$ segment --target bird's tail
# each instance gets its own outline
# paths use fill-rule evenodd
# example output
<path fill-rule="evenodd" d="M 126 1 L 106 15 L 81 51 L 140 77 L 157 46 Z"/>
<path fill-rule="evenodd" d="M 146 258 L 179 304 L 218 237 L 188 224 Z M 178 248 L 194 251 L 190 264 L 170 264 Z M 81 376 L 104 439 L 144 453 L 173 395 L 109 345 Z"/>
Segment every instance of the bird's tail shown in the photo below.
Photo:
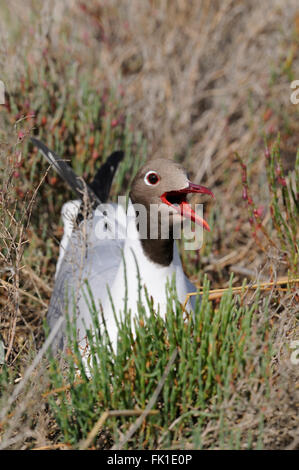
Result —
<path fill-rule="evenodd" d="M 101 165 L 95 176 L 93 180 L 89 185 L 91 189 L 95 192 L 98 197 L 102 202 L 106 202 L 109 196 L 110 191 L 113 179 L 119 164 L 122 160 L 124 156 L 124 151 L 115 151 L 107 158 L 106 162 Z"/>
<path fill-rule="evenodd" d="M 90 184 L 85 183 L 82 178 L 78 177 L 69 165 L 53 151 L 52 151 L 43 143 L 37 139 L 32 137 L 31 141 L 40 151 L 49 163 L 76 194 L 81 200 L 86 189 L 93 207 L 105 202 L 108 198 L 112 182 L 119 163 L 123 158 L 125 154 L 121 151 L 116 151 L 111 154 L 103 165 L 98 170 L 93 180 Z"/>

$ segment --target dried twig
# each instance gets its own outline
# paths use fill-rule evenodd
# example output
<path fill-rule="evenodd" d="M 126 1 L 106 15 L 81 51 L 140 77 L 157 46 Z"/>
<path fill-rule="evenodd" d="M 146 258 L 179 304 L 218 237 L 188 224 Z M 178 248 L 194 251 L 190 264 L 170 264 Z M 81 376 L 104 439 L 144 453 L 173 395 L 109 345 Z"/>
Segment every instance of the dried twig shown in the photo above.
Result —
<path fill-rule="evenodd" d="M 48 304 L 42 300 L 25 291 L 20 288 L 15 286 L 8 282 L 1 279 L 0 278 L 0 283 L 1 283 L 3 287 L 5 287 L 17 290 L 18 291 L 20 295 L 25 296 L 38 303 L 42 305 L 43 307 L 48 308 Z"/>
<path fill-rule="evenodd" d="M 299 278 L 293 279 L 289 279 L 286 277 L 275 281 L 258 284 L 249 285 L 233 287 L 230 289 L 234 292 L 242 292 L 242 290 L 257 290 L 255 289 L 267 290 L 274 287 L 278 285 L 290 284 L 294 284 L 299 283 Z M 230 288 L 225 288 L 223 289 L 217 289 L 209 291 L 209 300 L 213 300 L 222 297 L 224 293 L 226 293 Z M 185 299 L 183 306 L 183 311 L 185 311 L 188 302 L 191 296 L 202 295 L 203 291 L 196 292 L 188 293 Z"/>

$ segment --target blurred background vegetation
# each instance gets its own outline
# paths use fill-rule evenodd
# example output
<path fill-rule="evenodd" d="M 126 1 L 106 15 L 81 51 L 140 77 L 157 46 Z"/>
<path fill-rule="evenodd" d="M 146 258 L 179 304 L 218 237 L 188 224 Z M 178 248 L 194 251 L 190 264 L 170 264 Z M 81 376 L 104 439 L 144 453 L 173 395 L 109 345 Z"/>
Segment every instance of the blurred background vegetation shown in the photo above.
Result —
<path fill-rule="evenodd" d="M 133 175 L 142 161 L 156 157 L 174 158 L 187 168 L 192 181 L 205 184 L 215 192 L 216 203 L 205 202 L 205 209 L 212 231 L 206 235 L 201 252 L 182 252 L 185 271 L 200 289 L 205 275 L 212 289 L 228 288 L 232 272 L 232 287 L 298 278 L 298 189 L 299 106 L 291 103 L 291 82 L 299 77 L 299 8 L 296 0 L 239 1 L 123 0 L 6 1 L 0 0 L 0 79 L 5 83 L 6 101 L 0 108 L 0 162 L 2 187 L 0 194 L 1 272 L 0 321 L 2 352 L 1 404 L 5 403 L 44 341 L 43 323 L 51 293 L 62 228 L 60 218 L 61 205 L 72 195 L 28 141 L 31 134 L 37 136 L 70 162 L 75 171 L 88 181 L 112 150 L 125 149 L 125 158 L 112 188 L 112 197 L 127 192 Z M 213 313 L 238 311 L 232 322 L 237 330 L 239 316 L 252 307 L 257 317 L 250 341 L 246 322 L 243 341 L 253 342 L 251 351 L 235 358 L 234 385 L 224 399 L 219 390 L 227 370 L 212 374 L 203 406 L 206 415 L 192 415 L 199 407 L 198 401 L 191 399 L 194 385 L 190 385 L 190 397 L 183 402 L 189 417 L 173 434 L 165 432 L 183 411 L 178 405 L 162 422 L 152 417 L 154 427 L 160 427 L 160 435 L 139 434 L 131 447 L 176 446 L 214 448 L 298 447 L 298 367 L 290 362 L 290 344 L 298 335 L 298 285 L 285 283 L 261 292 L 250 290 L 240 298 L 221 306 L 219 294 L 210 299 Z M 2 446 L 19 448 L 50 447 L 60 442 L 73 446 L 89 432 L 100 411 L 82 425 L 85 431 L 78 434 L 78 423 L 72 423 L 73 434 L 65 432 L 66 421 L 49 411 L 47 396 L 50 381 L 41 365 L 18 398 L 10 419 L 0 422 Z M 247 391 L 253 387 L 246 373 L 252 366 L 252 349 L 261 370 L 256 371 L 259 383 L 255 394 L 243 392 L 247 377 Z M 125 430 L 129 421 L 123 418 L 108 430 L 109 440 L 96 444 L 99 448 L 112 445 L 119 429 Z M 210 340 L 226 348 L 226 326 L 221 329 L 223 336 L 217 339 L 211 325 Z M 146 402 L 162 374 L 162 369 L 147 390 Z M 264 353 L 261 336 L 267 351 L 271 350 L 266 367 L 262 360 Z M 116 406 L 135 405 L 122 397 Z M 63 379 L 62 386 L 71 386 L 69 377 Z M 178 400 L 185 396 L 178 384 Z M 122 380 L 135 380 L 136 374 L 132 374 Z M 71 403 L 73 412 L 78 404 L 75 399 Z M 201 360 L 208 361 L 209 349 Z"/>

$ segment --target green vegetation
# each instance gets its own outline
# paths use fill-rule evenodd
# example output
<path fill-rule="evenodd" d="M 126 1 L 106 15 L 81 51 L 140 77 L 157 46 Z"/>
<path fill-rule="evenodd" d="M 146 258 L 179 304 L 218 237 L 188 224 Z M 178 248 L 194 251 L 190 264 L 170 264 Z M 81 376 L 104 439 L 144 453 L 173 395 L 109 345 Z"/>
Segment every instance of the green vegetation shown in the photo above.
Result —
<path fill-rule="evenodd" d="M 61 431 L 63 441 L 75 447 L 87 436 L 105 410 L 144 410 L 162 376 L 170 357 L 176 348 L 178 353 L 154 408 L 160 411 L 156 415 L 146 417 L 146 426 L 141 426 L 128 444 L 128 448 L 155 448 L 158 444 L 164 448 L 170 447 L 172 443 L 187 439 L 197 440 L 200 448 L 200 429 L 208 422 L 222 422 L 219 430 L 224 448 L 229 446 L 229 441 L 238 431 L 238 427 L 228 430 L 224 404 L 233 398 L 236 404 L 242 399 L 236 396 L 235 381 L 246 380 L 246 386 L 242 392 L 249 400 L 254 390 L 263 390 L 266 399 L 271 380 L 270 363 L 273 354 L 271 336 L 274 332 L 268 321 L 269 311 L 267 298 L 262 302 L 263 320 L 258 322 L 260 296 L 258 292 L 250 306 L 243 301 L 245 288 L 240 296 L 234 296 L 230 288 L 223 296 L 217 309 L 213 308 L 212 303 L 208 300 L 209 282 L 205 279 L 203 296 L 198 296 L 194 314 L 182 314 L 182 309 L 171 286 L 168 292 L 168 307 L 166 319 L 162 320 L 154 311 L 149 300 L 150 316 L 146 316 L 143 306 L 139 305 L 139 315 L 135 325 L 136 331 L 134 336 L 130 323 L 130 313 L 125 311 L 118 339 L 118 355 L 112 351 L 106 337 L 88 332 L 90 355 L 88 359 L 91 375 L 91 380 L 86 373 L 88 368 L 82 358 L 76 340 L 76 325 L 68 323 L 68 351 L 62 371 L 57 360 L 52 359 L 50 370 L 52 394 L 48 397 Z M 105 433 L 109 433 L 113 442 L 118 443 L 120 433 L 125 433 L 134 419 L 111 417 L 106 422 Z M 99 332 L 100 310 L 91 297 L 89 301 L 94 331 Z M 249 439 L 248 430 L 239 434 L 239 442 Z M 262 423 L 263 413 L 261 409 L 256 416 Z M 237 441 L 233 447 L 238 447 Z"/>

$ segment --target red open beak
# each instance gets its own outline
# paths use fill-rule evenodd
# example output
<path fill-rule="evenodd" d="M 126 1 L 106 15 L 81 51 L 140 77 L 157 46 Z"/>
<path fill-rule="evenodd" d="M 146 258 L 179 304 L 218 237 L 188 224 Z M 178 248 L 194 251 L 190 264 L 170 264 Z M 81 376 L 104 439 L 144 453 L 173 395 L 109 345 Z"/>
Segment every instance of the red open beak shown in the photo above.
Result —
<path fill-rule="evenodd" d="M 214 194 L 206 187 L 189 182 L 189 185 L 185 188 L 175 191 L 166 192 L 160 196 L 162 202 L 172 207 L 179 213 L 185 217 L 187 217 L 196 223 L 202 226 L 207 230 L 210 231 L 210 228 L 207 222 L 197 214 L 194 212 L 190 205 L 187 201 L 187 194 L 191 193 L 195 193 L 210 194 L 214 199 Z"/>

